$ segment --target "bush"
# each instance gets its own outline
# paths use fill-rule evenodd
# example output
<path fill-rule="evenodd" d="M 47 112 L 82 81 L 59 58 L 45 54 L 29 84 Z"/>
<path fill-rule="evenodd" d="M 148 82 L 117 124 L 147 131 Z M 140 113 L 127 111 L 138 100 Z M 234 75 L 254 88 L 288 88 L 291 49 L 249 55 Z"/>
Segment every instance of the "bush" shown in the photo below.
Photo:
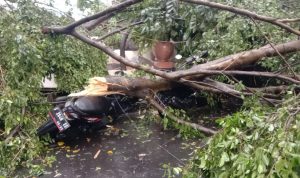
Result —
<path fill-rule="evenodd" d="M 43 35 L 40 30 L 43 25 L 50 25 L 54 22 L 64 24 L 74 20 L 63 16 L 59 16 L 40 7 L 34 1 L 28 0 L 20 0 L 15 3 L 15 9 L 9 9 L 1 7 L 0 27 L 0 102 L 0 175 L 7 176 L 14 172 L 17 166 L 24 166 L 33 169 L 37 174 L 41 170 L 39 166 L 35 165 L 37 160 L 43 163 L 44 158 L 38 158 L 45 150 L 42 143 L 35 135 L 35 130 L 46 118 L 47 111 L 50 105 L 46 104 L 46 98 L 40 93 L 42 78 L 53 73 L 56 77 L 56 81 L 58 85 L 58 90 L 66 92 L 74 91 L 80 89 L 87 79 L 93 76 L 106 74 L 105 68 L 106 64 L 106 58 L 101 52 L 78 41 L 71 38 Z M 4 142 L 7 136 L 15 126 L 20 126 L 20 130 L 16 136 Z"/>
<path fill-rule="evenodd" d="M 274 177 L 300 177 L 300 158 L 299 154 L 300 150 L 300 136 L 299 132 L 300 124 L 300 112 L 299 108 L 300 102 L 300 95 L 289 98 L 283 105 L 278 108 L 268 108 L 258 105 L 254 106 L 253 102 L 248 103 L 251 108 L 245 108 L 244 110 L 220 120 L 220 124 L 223 126 L 223 130 L 212 138 L 207 144 L 206 148 L 198 150 L 193 160 L 191 161 L 184 174 L 185 177 Z"/>

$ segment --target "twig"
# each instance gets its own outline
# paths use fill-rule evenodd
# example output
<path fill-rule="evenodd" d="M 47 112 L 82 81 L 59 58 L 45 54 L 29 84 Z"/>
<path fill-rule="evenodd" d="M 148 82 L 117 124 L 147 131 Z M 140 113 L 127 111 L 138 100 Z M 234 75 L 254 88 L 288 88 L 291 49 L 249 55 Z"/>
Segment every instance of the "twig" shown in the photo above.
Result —
<path fill-rule="evenodd" d="M 5 86 L 5 82 L 4 75 L 5 75 L 1 65 L 0 66 L 0 90 L 3 90 Z"/>
<path fill-rule="evenodd" d="M 96 159 L 100 153 L 101 152 L 100 148 L 96 153 L 93 158 Z"/>
<path fill-rule="evenodd" d="M 143 21 L 139 21 L 141 22 L 136 22 L 129 25 L 121 28 L 119 29 L 117 29 L 105 35 L 104 35 L 98 39 L 97 40 L 97 41 L 101 41 L 107 38 L 108 37 L 120 32 L 121 32 L 131 27 L 142 24 L 143 23 L 145 22 Z"/>
<path fill-rule="evenodd" d="M 274 71 L 275 74 L 280 73 L 286 69 L 287 68 L 289 67 L 287 66 L 285 66 L 279 69 L 275 72 Z M 293 63 L 290 65 L 295 66 L 300 64 L 300 61 L 297 61 Z M 298 76 L 298 78 L 299 78 L 299 77 Z"/>
<path fill-rule="evenodd" d="M 10 139 L 16 135 L 20 130 L 21 127 L 19 126 L 21 125 L 17 125 L 9 134 L 6 138 L 4 142 L 6 145 L 8 143 Z"/>
<path fill-rule="evenodd" d="M 276 52 L 282 59 L 285 63 L 289 69 L 293 74 L 296 79 L 297 77 L 297 76 L 293 69 L 292 69 L 290 65 L 287 61 L 285 57 L 276 49 L 267 36 L 262 32 L 260 28 L 256 22 L 252 17 L 251 19 L 255 25 L 258 29 L 268 42 L 269 44 Z"/>
<path fill-rule="evenodd" d="M 272 24 L 280 27 L 286 30 L 299 36 L 300 35 L 300 31 L 294 29 L 284 23 L 280 21 L 282 19 L 279 19 L 267 16 L 259 15 L 255 13 L 245 9 L 239 8 L 218 3 L 207 1 L 209 0 L 180 0 L 184 2 L 190 3 L 207 6 L 209 7 L 227 11 L 237 14 L 245 16 Z M 287 19 L 283 19 L 286 21 L 287 21 Z"/>
<path fill-rule="evenodd" d="M 6 1 L 8 0 L 4 0 L 5 3 L 10 10 L 14 10 L 14 7 L 10 4 Z"/>
<path fill-rule="evenodd" d="M 177 160 L 182 166 L 185 166 L 184 162 L 182 161 L 168 150 L 162 146 L 158 144 L 157 143 L 158 147 L 159 147 L 165 151 L 171 156 Z"/>
<path fill-rule="evenodd" d="M 290 114 L 285 124 L 285 128 L 284 126 L 285 130 L 287 130 L 289 128 L 291 123 L 299 112 L 300 112 L 300 108 L 298 108 L 294 113 Z"/>
<path fill-rule="evenodd" d="M 104 31 L 110 27 L 112 26 L 108 23 L 105 24 L 99 24 L 99 27 L 101 25 L 102 28 L 98 29 L 101 31 Z M 115 27 L 120 28 L 121 28 L 121 26 L 117 24 L 121 24 L 121 22 L 123 22 L 128 19 L 122 19 L 114 23 L 116 24 Z"/>
<path fill-rule="evenodd" d="M 234 87 L 235 86 L 231 85 L 220 82 L 209 79 L 208 79 L 204 82 L 208 83 L 213 86 L 217 88 L 220 88 L 226 91 L 227 90 L 235 92 L 240 92 L 233 89 Z M 263 96 L 269 98 L 277 98 L 279 97 L 269 94 L 263 93 Z M 262 92 L 262 90 L 261 89 L 261 88 L 248 88 L 253 90 L 252 91 L 258 92 Z M 252 92 L 250 93 L 243 91 L 239 94 L 242 94 L 248 96 L 253 95 Z M 265 87 L 263 88 L 262 89 L 266 89 L 268 87 Z"/>
<path fill-rule="evenodd" d="M 274 107 L 275 105 L 272 101 L 268 99 L 263 96 L 258 96 L 261 98 L 266 101 L 266 102 L 270 104 Z M 255 92 L 248 88 L 249 87 L 244 86 L 246 90 L 252 93 L 253 94 L 255 94 Z M 239 83 L 239 82 L 235 77 L 231 76 L 233 80 L 237 83 Z"/>

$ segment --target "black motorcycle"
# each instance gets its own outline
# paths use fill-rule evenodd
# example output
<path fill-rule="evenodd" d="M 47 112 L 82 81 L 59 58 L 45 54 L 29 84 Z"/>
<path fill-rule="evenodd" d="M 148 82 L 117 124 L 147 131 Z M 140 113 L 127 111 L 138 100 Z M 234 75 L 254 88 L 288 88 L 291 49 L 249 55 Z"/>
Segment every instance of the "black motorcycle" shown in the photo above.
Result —
<path fill-rule="evenodd" d="M 128 112 L 134 108 L 134 104 L 137 100 L 133 98 L 129 98 L 119 95 L 113 95 L 111 96 L 85 96 L 77 98 L 60 97 L 55 100 L 56 106 L 49 112 L 48 116 L 48 120 L 41 126 L 37 130 L 37 134 L 40 136 L 44 135 L 48 133 L 54 133 L 54 134 L 63 132 L 70 128 L 72 124 L 79 121 L 94 125 L 104 126 L 116 118 L 123 113 Z"/>
<path fill-rule="evenodd" d="M 104 126 L 116 120 L 121 115 L 126 113 L 131 112 L 141 107 L 143 102 L 137 102 L 140 101 L 136 98 L 131 98 L 127 96 L 119 95 L 110 95 L 108 96 L 86 96 L 75 98 L 60 97 L 55 100 L 56 106 L 49 112 L 48 117 L 48 121 L 41 126 L 37 130 L 37 134 L 41 136 L 50 133 L 55 133 L 53 134 L 64 132 L 70 128 L 73 123 L 74 125 L 79 122 L 79 125 L 85 125 L 86 123 L 91 126 L 99 127 Z M 157 93 L 156 98 L 158 101 L 164 105 L 170 106 L 174 108 L 186 109 L 190 108 L 194 106 L 202 106 L 207 104 L 206 99 L 199 95 L 194 91 L 184 86 L 175 88 L 171 90 L 165 91 Z"/>

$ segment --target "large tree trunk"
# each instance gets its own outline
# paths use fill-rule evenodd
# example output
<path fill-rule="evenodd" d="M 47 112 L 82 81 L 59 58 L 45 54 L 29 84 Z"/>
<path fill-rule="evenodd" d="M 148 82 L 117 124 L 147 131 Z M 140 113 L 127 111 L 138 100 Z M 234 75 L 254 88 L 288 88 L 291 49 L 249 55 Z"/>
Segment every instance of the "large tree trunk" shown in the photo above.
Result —
<path fill-rule="evenodd" d="M 299 51 L 300 49 L 300 40 L 295 40 L 297 41 L 293 41 L 285 43 L 284 43 L 274 46 L 274 48 L 270 45 L 265 46 L 260 48 L 241 52 L 217 59 L 203 64 L 197 65 L 188 70 L 180 71 L 173 72 L 171 75 L 173 76 L 182 77 L 194 74 L 194 75 L 199 74 L 201 74 L 201 70 L 227 70 L 236 69 L 249 64 L 252 64 L 260 60 L 265 57 L 279 56 L 278 52 L 282 55 Z M 203 74 L 200 76 L 206 76 L 210 74 L 208 74 Z"/>
<path fill-rule="evenodd" d="M 277 45 L 273 48 L 269 45 L 260 48 L 242 52 L 224 57 L 207 63 L 194 66 L 190 69 L 177 71 L 170 73 L 168 73 L 169 79 L 162 79 L 152 80 L 144 78 L 115 77 L 110 76 L 104 77 L 97 77 L 90 79 L 89 86 L 83 91 L 70 96 L 91 95 L 104 95 L 118 93 L 126 94 L 130 94 L 134 95 L 135 92 L 140 91 L 146 89 L 150 89 L 154 91 L 160 91 L 172 88 L 174 85 L 175 87 L 176 78 L 190 79 L 197 79 L 216 74 L 222 74 L 222 70 L 228 70 L 238 68 L 242 66 L 254 63 L 263 58 L 278 55 L 277 51 L 281 54 L 285 54 L 293 52 L 300 50 L 300 40 L 298 40 Z M 227 89 L 224 87 L 216 86 L 222 90 L 218 92 L 222 92 L 236 94 L 238 94 L 238 92 L 231 89 Z M 286 77 L 287 80 L 293 81 L 294 83 L 299 84 L 299 81 L 291 78 Z M 281 77 L 285 79 L 284 76 L 277 75 L 273 75 L 273 77 Z M 270 77 L 272 75 L 268 74 L 266 76 Z M 251 73 L 246 73 L 247 75 L 251 75 Z M 259 73 L 258 75 L 263 75 L 263 73 Z M 210 85 L 212 83 L 206 83 Z"/>

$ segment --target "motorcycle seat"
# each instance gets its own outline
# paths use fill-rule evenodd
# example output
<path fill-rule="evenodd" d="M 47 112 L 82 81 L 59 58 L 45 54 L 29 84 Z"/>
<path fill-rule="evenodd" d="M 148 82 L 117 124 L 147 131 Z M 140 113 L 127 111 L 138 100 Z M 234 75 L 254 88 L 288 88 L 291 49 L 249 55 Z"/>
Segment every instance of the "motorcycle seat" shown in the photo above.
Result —
<path fill-rule="evenodd" d="M 108 99 L 102 96 L 84 96 L 86 97 L 81 97 L 76 100 L 75 101 L 73 106 L 75 106 L 75 109 L 84 115 L 95 116 L 99 116 L 103 115 L 108 112 L 110 107 L 110 103 Z"/>

